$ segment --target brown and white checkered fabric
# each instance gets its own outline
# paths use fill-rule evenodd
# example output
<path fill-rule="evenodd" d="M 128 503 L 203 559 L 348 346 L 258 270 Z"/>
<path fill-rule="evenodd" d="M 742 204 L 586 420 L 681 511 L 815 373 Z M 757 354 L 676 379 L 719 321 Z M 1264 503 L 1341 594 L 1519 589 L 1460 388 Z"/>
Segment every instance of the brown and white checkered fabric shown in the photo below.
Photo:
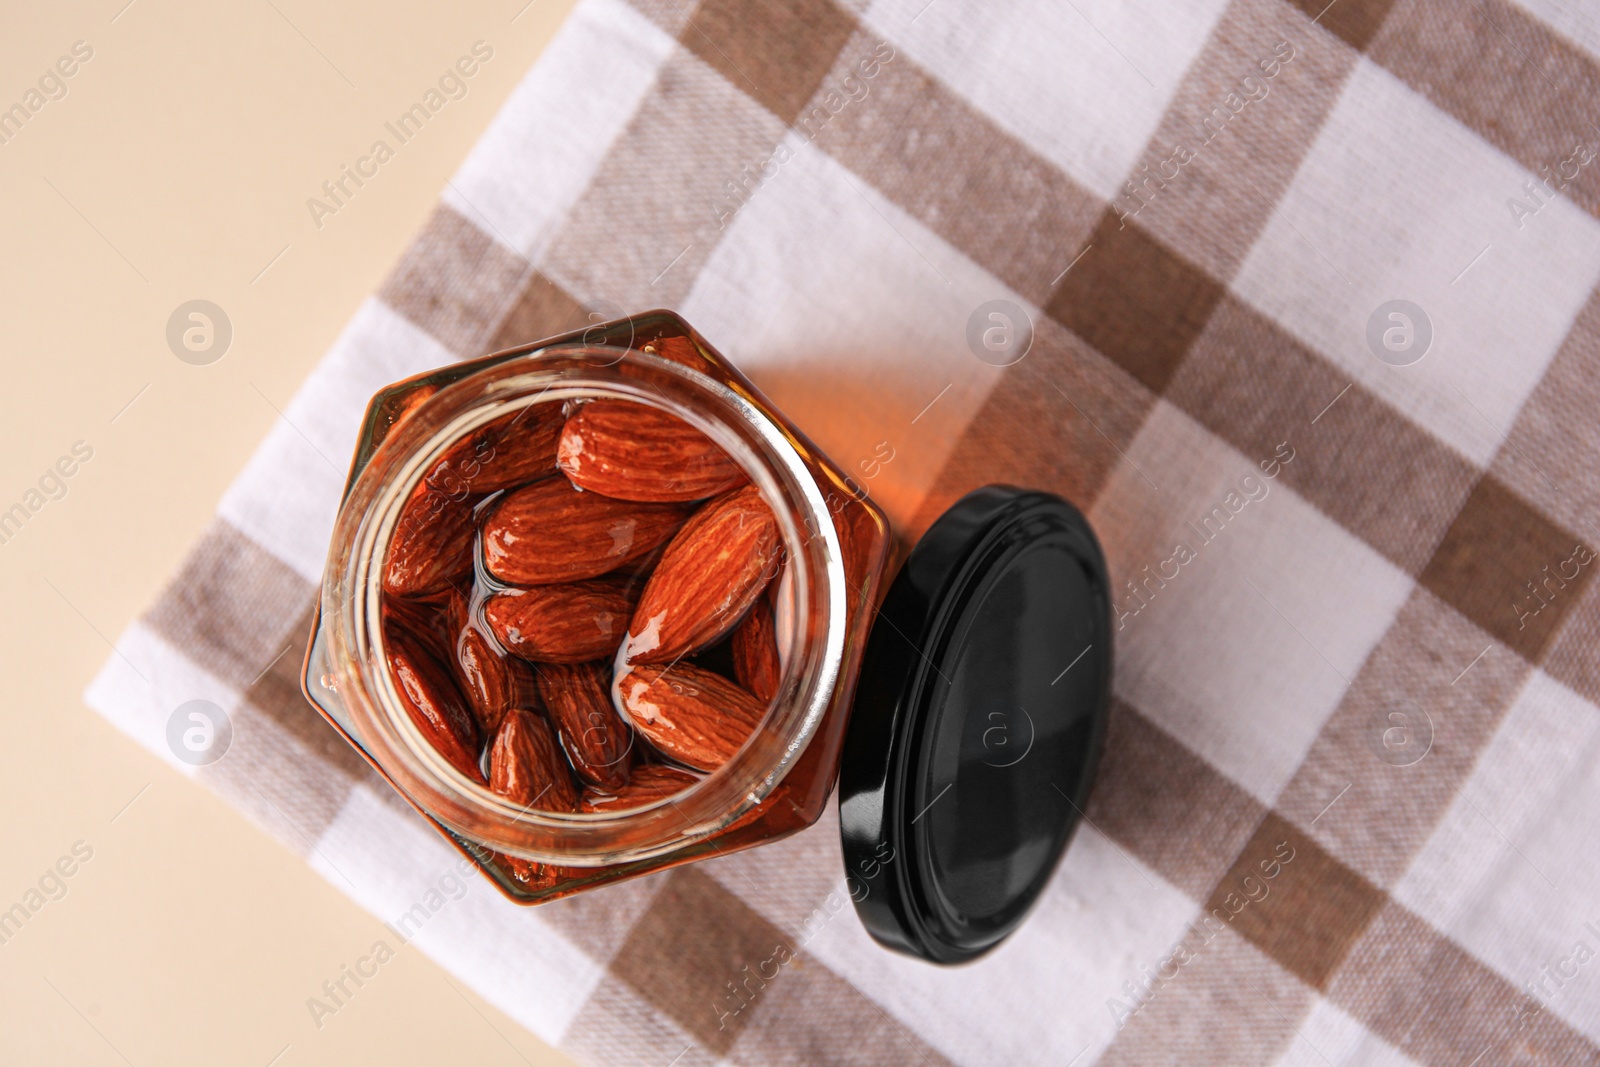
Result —
<path fill-rule="evenodd" d="M 392 927 L 544 1038 L 594 1063 L 1415 1064 L 1431 1067 L 1600 1063 L 1600 584 L 1592 581 L 1600 502 L 1600 14 L 1582 0 L 1071 0 L 700 0 L 585 0 L 445 191 L 442 204 L 379 295 L 365 305 L 222 503 L 216 522 L 165 593 L 119 644 L 149 683 L 114 656 L 88 695 L 112 720 L 159 752 L 170 710 L 197 696 L 225 706 L 236 728 L 228 757 L 196 772 Z M 678 308 L 846 467 L 888 441 L 896 457 L 869 486 L 908 537 L 967 489 L 996 480 L 1056 491 L 1089 511 L 1112 562 L 1120 622 L 1114 725 L 1086 824 L 1028 926 L 978 964 L 942 971 L 877 949 L 849 913 L 833 819 L 786 842 L 527 911 L 474 881 L 457 899 L 454 855 L 335 738 L 297 693 L 298 654 L 362 404 L 385 381 L 603 317 L 661 305 Z M 1032 350 L 1004 369 L 976 359 L 965 338 L 975 308 L 1008 299 L 1032 316 Z M 1427 352 L 1380 359 L 1367 334 L 1389 300 L 1412 301 L 1432 329 Z"/>

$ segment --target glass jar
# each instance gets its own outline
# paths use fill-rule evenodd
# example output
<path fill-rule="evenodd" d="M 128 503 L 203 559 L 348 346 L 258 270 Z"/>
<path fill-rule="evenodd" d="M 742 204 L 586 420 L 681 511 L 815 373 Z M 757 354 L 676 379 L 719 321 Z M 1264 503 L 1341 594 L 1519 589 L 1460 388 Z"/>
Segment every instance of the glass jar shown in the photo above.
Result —
<path fill-rule="evenodd" d="M 842 824 L 851 895 L 873 935 L 892 947 L 943 962 L 971 958 L 1013 930 L 1054 866 L 1087 795 L 1104 725 L 1110 662 L 1109 600 L 1100 552 L 1080 514 L 1054 498 L 1001 488 L 980 491 L 950 510 L 917 546 L 880 613 L 893 538 L 883 510 L 676 314 L 657 311 L 423 374 L 379 391 L 368 407 L 335 531 L 304 675 L 305 694 L 378 771 L 514 901 L 532 904 L 783 837 L 818 821 L 845 764 Z M 781 668 L 777 689 L 753 734 L 728 760 L 672 797 L 624 810 L 546 811 L 514 803 L 440 754 L 408 712 L 388 665 L 383 567 L 409 501 L 434 494 L 433 511 L 475 502 L 472 477 L 455 478 L 461 444 L 529 409 L 622 399 L 665 411 L 700 431 L 741 469 L 775 517 L 783 567 L 770 601 Z M 995 687 L 1028 691 L 1026 759 L 1043 735 L 1049 782 L 1069 807 L 1041 819 L 1034 802 L 1014 794 L 1023 762 L 981 758 L 1014 743 L 1006 709 L 983 710 Z M 1081 638 L 1093 656 L 1068 687 L 1040 689 L 1043 666 L 1064 666 Z M 865 654 L 874 708 L 852 711 Z M 1065 708 L 1041 733 L 1036 717 L 1039 699 Z M 493 582 L 483 568 L 480 533 L 475 580 Z M 478 448 L 473 462 L 492 463 L 495 448 Z"/>

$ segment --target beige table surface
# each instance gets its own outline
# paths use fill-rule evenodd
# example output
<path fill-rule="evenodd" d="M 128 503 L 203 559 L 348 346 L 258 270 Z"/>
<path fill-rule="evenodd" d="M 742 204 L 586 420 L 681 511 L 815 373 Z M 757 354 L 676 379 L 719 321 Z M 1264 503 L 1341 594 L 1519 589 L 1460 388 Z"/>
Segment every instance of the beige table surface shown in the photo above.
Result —
<path fill-rule="evenodd" d="M 0 550 L 0 661 L 6 695 L 0 777 L 5 820 L 0 858 L 0 910 L 22 900 L 76 843 L 93 857 L 58 884 L 66 890 L 0 946 L 0 1064 L 133 1064 L 568 1063 L 408 947 L 318 1030 L 305 1002 L 384 934 L 381 924 L 204 789 L 171 770 L 84 707 L 80 694 L 124 626 L 147 604 L 210 518 L 217 499 L 360 301 L 372 291 L 428 212 L 443 184 L 567 14 L 573 0 L 316 4 L 307 0 L 105 0 L 92 4 L 9 4 L 0 43 L 0 109 L 21 101 L 78 41 L 93 55 L 76 69 L 0 150 L 0 321 L 6 388 L 0 407 L 0 511 L 19 501 L 80 440 L 94 453 Z M 493 61 L 335 216 L 314 227 L 305 203 L 479 39 L 494 49 Z M 206 367 L 180 362 L 165 343 L 166 320 L 177 305 L 200 297 L 222 306 L 235 332 L 225 357 Z"/>

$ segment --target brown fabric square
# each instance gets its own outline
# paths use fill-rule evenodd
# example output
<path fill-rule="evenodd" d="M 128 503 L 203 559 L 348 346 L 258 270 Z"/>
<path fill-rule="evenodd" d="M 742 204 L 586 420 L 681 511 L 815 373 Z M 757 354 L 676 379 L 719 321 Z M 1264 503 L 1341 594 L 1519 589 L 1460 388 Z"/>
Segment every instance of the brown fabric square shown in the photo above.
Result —
<path fill-rule="evenodd" d="M 287 734 L 311 751 L 320 763 L 350 778 L 364 781 L 379 789 L 392 792 L 392 788 L 372 769 L 363 756 L 352 747 L 306 698 L 302 688 L 302 674 L 314 613 L 314 604 L 309 603 L 289 632 L 285 651 L 266 667 L 244 693 L 244 701 L 264 714 Z"/>
<path fill-rule="evenodd" d="M 1093 825 L 1167 880 L 1198 900 L 1213 889 L 1233 856 L 1239 856 L 1267 813 L 1259 802 L 1128 704 L 1118 700 L 1114 702 L 1104 750 L 1086 814 Z"/>
<path fill-rule="evenodd" d="M 1600 1051 L 1550 1010 L 1540 1004 L 1402 906 L 1389 901 L 1350 951 L 1346 964 L 1327 988 L 1330 1000 L 1419 1064 L 1503 1065 L 1563 1067 L 1600 1064 Z"/>
<path fill-rule="evenodd" d="M 1376 887 L 1325 852 L 1311 837 L 1276 814 L 1269 812 L 1205 904 L 1206 912 L 1246 937 L 1290 972 L 1313 987 L 1321 990 L 1386 899 Z"/>
<path fill-rule="evenodd" d="M 495 242 L 475 224 L 441 203 L 379 290 L 380 299 L 459 356 L 466 358 L 482 355 L 504 305 L 519 291 L 529 268 L 525 258 Z"/>
<path fill-rule="evenodd" d="M 1222 302 L 1169 386 L 1165 398 L 1250 458 L 1267 457 L 1283 442 L 1294 449 L 1295 460 L 1281 468 L 1284 482 L 1408 574 L 1419 574 L 1460 509 L 1477 476 L 1477 470 L 1456 453 L 1254 309 L 1228 295 Z"/>
<path fill-rule="evenodd" d="M 310 856 L 323 833 L 337 819 L 353 789 L 365 778 L 378 796 L 392 795 L 407 818 L 420 819 L 373 771 L 352 766 L 348 759 L 360 757 L 348 748 L 343 766 L 331 759 L 323 760 L 325 741 L 307 742 L 254 703 L 241 703 L 231 712 L 232 740 L 223 759 L 197 769 L 197 777 L 298 856 Z M 326 723 L 318 719 L 326 738 L 343 743 Z M 302 699 L 308 714 L 314 714 Z M 340 773 L 348 767 L 352 775 Z"/>
<path fill-rule="evenodd" d="M 1289 1 L 1324 28 L 1344 41 L 1358 51 L 1365 50 L 1383 24 L 1395 0 L 1297 0 Z"/>
<path fill-rule="evenodd" d="M 612 974 L 626 982 L 697 1041 L 720 1056 L 727 1053 L 753 1013 L 744 1006 L 758 998 L 760 977 L 750 978 L 779 946 L 793 947 L 790 938 L 707 875 L 687 866 L 671 873 L 612 960 Z"/>
<path fill-rule="evenodd" d="M 894 1022 L 856 988 L 822 964 L 802 954 L 803 943 L 825 922 L 856 922 L 847 896 L 835 892 L 807 918 L 798 937 L 783 932 L 701 870 L 686 866 L 666 875 L 644 914 L 639 917 L 611 961 L 610 972 L 707 1050 L 735 1061 L 802 1064 L 851 1061 L 870 1049 L 866 1062 L 888 1062 L 903 1056 L 936 1067 L 946 1061 Z M 815 1018 L 820 1012 L 833 1023 L 824 1028 L 788 1026 L 796 1011 Z"/>
<path fill-rule="evenodd" d="M 583 328 L 616 315 L 602 312 L 595 318 L 587 314 L 582 304 L 560 286 L 536 269 L 529 275 L 514 303 L 506 309 L 492 339 L 486 347 L 487 351 L 498 351 L 534 342 L 549 337 Z"/>
<path fill-rule="evenodd" d="M 1473 0 L 1465 6 L 1433 0 L 1399 0 L 1371 47 L 1369 55 L 1439 107 L 1542 179 L 1548 170 L 1560 182 L 1559 170 L 1581 142 L 1592 152 L 1600 145 L 1600 63 L 1529 13 L 1507 0 Z M 1568 167 L 1577 175 L 1558 192 L 1592 214 L 1600 215 L 1600 168 L 1592 163 Z"/>
<path fill-rule="evenodd" d="M 786 123 L 793 122 L 832 66 L 840 48 L 855 29 L 855 19 L 828 0 L 705 0 L 680 32 L 679 42 Z"/>
<path fill-rule="evenodd" d="M 1551 522 L 1492 476 L 1485 476 L 1476 486 L 1422 574 L 1420 582 L 1484 630 L 1535 663 L 1567 614 L 1576 605 L 1595 568 L 1592 555 L 1588 563 L 1569 562 L 1581 549 L 1581 539 Z"/>
<path fill-rule="evenodd" d="M 906 534 L 916 536 L 961 495 L 979 486 L 999 482 L 1051 490 L 1087 510 L 1137 434 L 1156 399 L 1142 385 L 1051 319 L 1037 321 L 1032 349 L 1021 362 L 1007 369 L 963 434 Z"/>
<path fill-rule="evenodd" d="M 1153 391 L 1161 394 L 1223 295 L 1222 285 L 1154 239 L 1135 222 L 1123 226 L 1114 210 L 1106 210 L 1089 240 L 1089 252 L 1067 273 L 1046 307 L 1047 313 L 1071 329 Z"/>
<path fill-rule="evenodd" d="M 798 128 L 825 151 L 958 250 L 1034 303 L 1044 302 L 1054 281 L 1081 251 L 1101 209 L 1102 201 L 1020 140 L 1006 132 L 902 52 L 882 63 L 865 83 L 867 95 L 824 123 L 809 106 Z M 841 49 L 837 66 L 823 86 L 835 85 L 878 47 L 877 38 L 860 32 Z"/>
<path fill-rule="evenodd" d="M 288 644 L 298 644 L 303 652 L 304 629 L 300 625 L 305 607 L 314 594 L 314 587 L 296 572 L 223 519 L 214 519 L 144 618 L 146 624 L 203 669 L 239 689 L 247 688 Z M 286 657 L 298 663 L 301 654 L 291 647 Z"/>

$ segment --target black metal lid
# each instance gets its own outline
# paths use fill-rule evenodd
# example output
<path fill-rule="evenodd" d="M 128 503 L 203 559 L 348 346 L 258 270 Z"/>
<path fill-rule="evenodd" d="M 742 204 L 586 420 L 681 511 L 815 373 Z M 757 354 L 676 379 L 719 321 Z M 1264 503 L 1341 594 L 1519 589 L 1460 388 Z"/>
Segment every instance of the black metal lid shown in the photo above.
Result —
<path fill-rule="evenodd" d="M 840 770 L 841 835 L 851 894 L 860 918 L 874 938 L 887 946 L 937 963 L 958 963 L 983 954 L 1016 928 L 1046 884 L 1080 817 L 1094 776 L 1108 713 L 1111 648 L 1109 588 L 1103 554 L 1084 516 L 1068 503 L 1050 494 L 991 485 L 968 494 L 941 516 L 914 547 L 881 606 L 867 645 Z"/>

